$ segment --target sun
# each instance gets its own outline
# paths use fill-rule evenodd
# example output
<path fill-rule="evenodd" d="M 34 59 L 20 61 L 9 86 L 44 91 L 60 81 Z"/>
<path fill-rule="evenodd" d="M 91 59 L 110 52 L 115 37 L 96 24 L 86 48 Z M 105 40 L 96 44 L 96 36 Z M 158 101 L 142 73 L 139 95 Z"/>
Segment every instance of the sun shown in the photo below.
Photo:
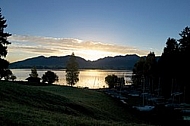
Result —
<path fill-rule="evenodd" d="M 94 61 L 100 58 L 102 58 L 106 56 L 107 56 L 107 52 L 102 51 L 98 50 L 84 50 L 77 53 L 77 54 L 82 57 L 86 59 L 87 60 Z"/>

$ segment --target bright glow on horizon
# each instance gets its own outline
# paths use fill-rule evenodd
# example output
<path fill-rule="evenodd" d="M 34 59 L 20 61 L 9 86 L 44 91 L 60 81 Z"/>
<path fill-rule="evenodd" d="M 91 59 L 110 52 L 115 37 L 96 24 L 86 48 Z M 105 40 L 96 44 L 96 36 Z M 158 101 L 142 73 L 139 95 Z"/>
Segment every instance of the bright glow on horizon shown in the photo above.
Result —
<path fill-rule="evenodd" d="M 114 45 L 101 42 L 87 41 L 85 41 L 73 38 L 59 38 L 47 37 L 31 36 L 17 35 L 13 35 L 8 38 L 8 39 L 11 43 L 8 48 L 8 57 L 7 57 L 9 62 L 13 62 L 25 59 L 42 55 L 47 57 L 50 56 L 60 56 L 71 55 L 72 52 L 74 52 L 76 56 L 79 56 L 87 60 L 91 60 L 91 61 L 95 60 L 109 56 L 124 55 L 128 54 L 147 55 L 148 51 L 141 50 L 133 47 L 124 46 L 118 45 Z"/>
<path fill-rule="evenodd" d="M 76 55 L 85 57 L 86 60 L 95 61 L 95 60 L 109 56 L 114 56 L 112 52 L 112 55 L 111 52 L 106 52 L 99 50 L 83 50 L 85 51 L 80 51 L 76 52 Z"/>

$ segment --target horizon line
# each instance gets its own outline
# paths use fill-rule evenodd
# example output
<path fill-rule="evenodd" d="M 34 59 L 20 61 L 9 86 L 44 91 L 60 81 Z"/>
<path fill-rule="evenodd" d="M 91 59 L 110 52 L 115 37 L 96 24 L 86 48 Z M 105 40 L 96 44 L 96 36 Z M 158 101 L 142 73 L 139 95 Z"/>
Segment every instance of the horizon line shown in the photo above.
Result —
<path fill-rule="evenodd" d="M 135 55 L 139 57 L 143 57 L 146 55 L 141 55 L 141 56 L 137 54 L 126 54 L 124 55 L 120 55 L 110 56 L 106 56 L 101 58 L 95 59 L 97 60 L 92 60 L 86 59 L 81 56 L 75 55 L 75 56 L 83 59 L 87 61 L 92 61 L 90 62 L 98 61 L 98 60 L 111 57 L 112 58 L 119 56 L 130 56 Z M 9 64 L 14 63 L 27 60 L 30 59 L 36 58 L 39 57 L 43 57 L 47 58 L 54 57 L 62 57 L 71 56 L 69 55 L 58 56 L 52 55 L 52 56 L 38 55 L 40 56 L 36 56 L 25 58 L 26 59 L 16 61 L 10 62 L 11 63 Z M 155 55 L 155 57 L 159 57 L 161 55 Z"/>

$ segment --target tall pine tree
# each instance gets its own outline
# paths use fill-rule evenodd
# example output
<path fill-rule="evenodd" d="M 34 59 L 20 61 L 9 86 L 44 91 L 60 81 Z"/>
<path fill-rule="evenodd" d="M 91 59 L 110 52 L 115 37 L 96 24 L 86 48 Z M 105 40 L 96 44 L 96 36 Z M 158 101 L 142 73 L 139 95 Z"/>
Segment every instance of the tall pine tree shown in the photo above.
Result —
<path fill-rule="evenodd" d="M 2 79 L 5 75 L 5 71 L 8 69 L 9 63 L 8 61 L 4 59 L 6 57 L 7 53 L 7 45 L 11 44 L 7 39 L 7 37 L 11 36 L 11 34 L 4 32 L 4 30 L 7 26 L 5 18 L 2 16 L 1 11 L 1 7 L 0 9 L 0 79 Z"/>
<path fill-rule="evenodd" d="M 74 54 L 73 52 L 69 59 L 66 67 L 66 80 L 68 85 L 72 86 L 76 84 L 79 80 L 79 76 L 78 78 L 79 75 L 78 64 L 76 60 L 76 58 Z"/>

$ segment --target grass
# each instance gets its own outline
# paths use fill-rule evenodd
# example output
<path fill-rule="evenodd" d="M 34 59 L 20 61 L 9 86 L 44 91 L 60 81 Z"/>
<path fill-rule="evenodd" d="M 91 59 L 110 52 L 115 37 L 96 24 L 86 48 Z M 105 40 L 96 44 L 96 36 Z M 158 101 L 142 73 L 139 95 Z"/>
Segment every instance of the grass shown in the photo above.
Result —
<path fill-rule="evenodd" d="M 95 90 L 81 89 L 72 87 L 55 85 L 43 86 L 22 85 L 15 82 L 10 82 L 0 81 L 0 125 L 16 125 L 23 126 L 21 125 L 34 126 L 51 126 L 81 126 L 79 125 L 86 126 L 142 126 L 147 125 L 133 117 L 121 103 L 113 99 L 107 95 L 102 92 L 99 92 Z"/>

